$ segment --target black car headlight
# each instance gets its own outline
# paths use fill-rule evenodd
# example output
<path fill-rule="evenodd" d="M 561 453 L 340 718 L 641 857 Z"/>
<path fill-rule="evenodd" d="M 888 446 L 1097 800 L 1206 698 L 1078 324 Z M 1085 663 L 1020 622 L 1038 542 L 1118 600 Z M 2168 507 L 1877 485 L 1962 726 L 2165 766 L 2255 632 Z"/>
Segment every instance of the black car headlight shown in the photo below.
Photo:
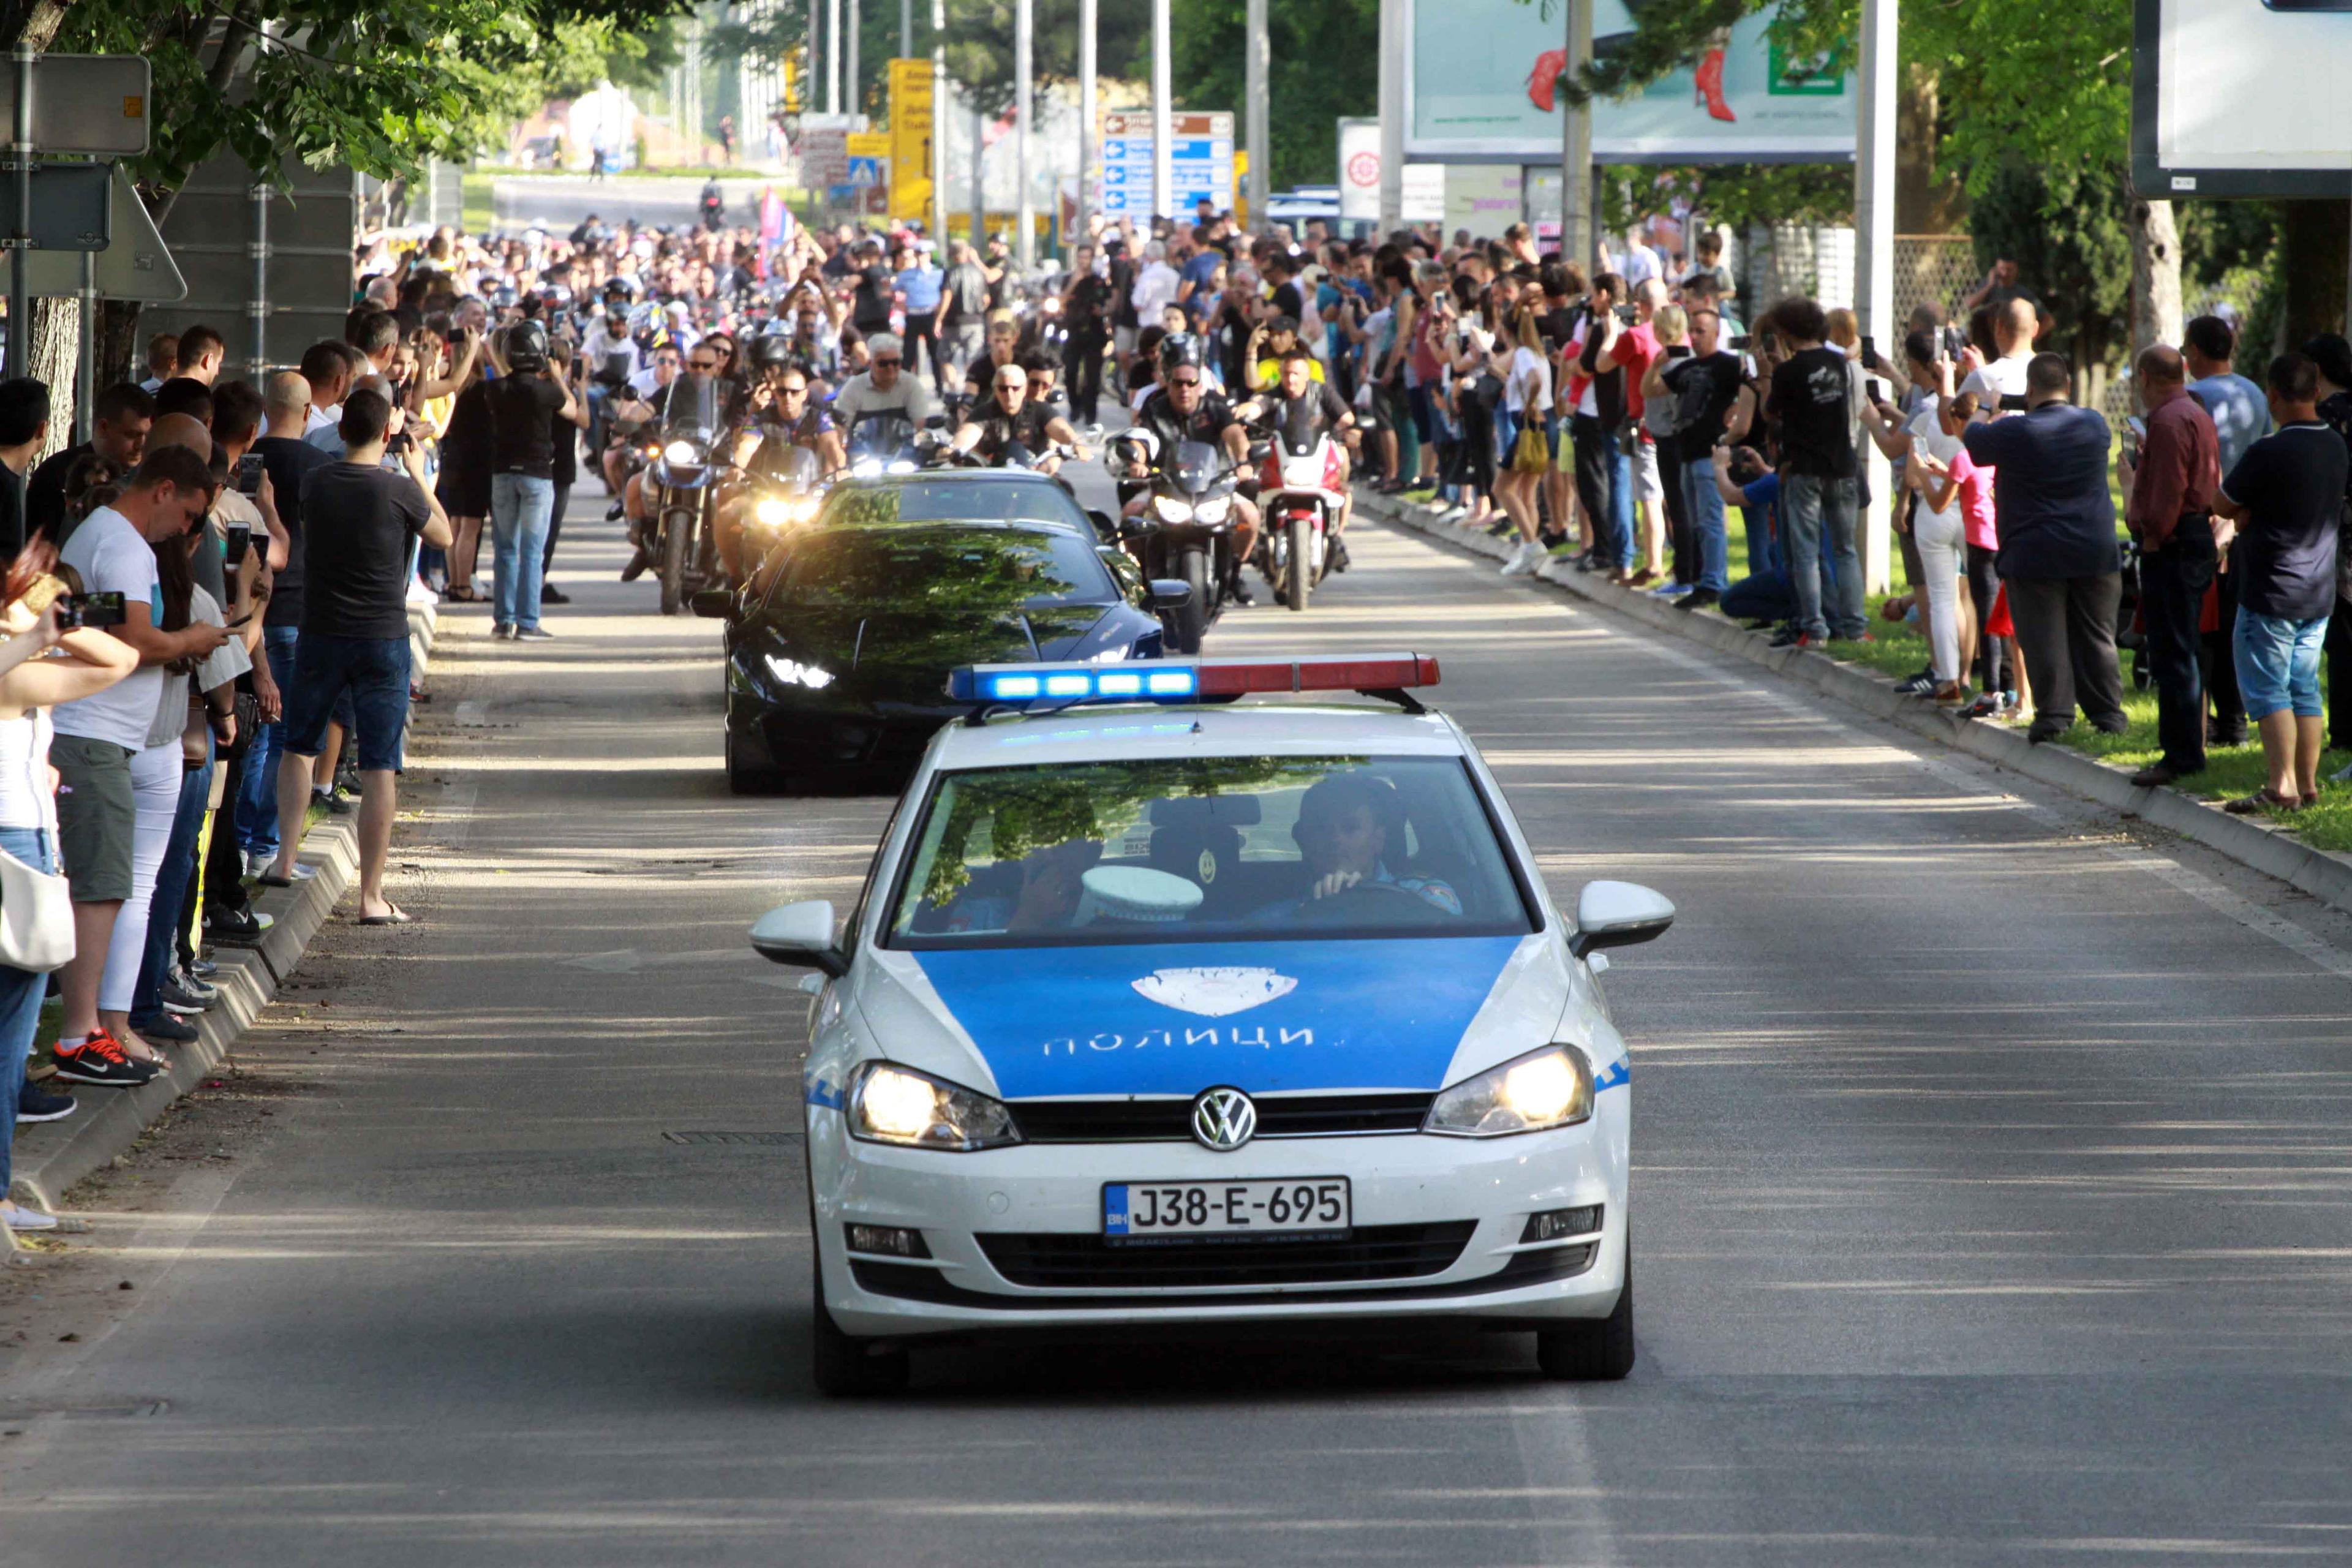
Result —
<path fill-rule="evenodd" d="M 864 1141 L 957 1152 L 970 1152 L 1020 1143 L 1021 1136 L 1007 1108 L 997 1100 L 948 1081 L 886 1061 L 872 1060 L 854 1070 L 845 1102 L 852 1135 Z"/>
<path fill-rule="evenodd" d="M 1423 1122 L 1423 1131 L 1462 1137 L 1497 1137 L 1580 1123 L 1591 1118 L 1594 1101 L 1593 1075 L 1585 1054 L 1571 1045 L 1558 1043 L 1493 1067 L 1441 1091 Z"/>

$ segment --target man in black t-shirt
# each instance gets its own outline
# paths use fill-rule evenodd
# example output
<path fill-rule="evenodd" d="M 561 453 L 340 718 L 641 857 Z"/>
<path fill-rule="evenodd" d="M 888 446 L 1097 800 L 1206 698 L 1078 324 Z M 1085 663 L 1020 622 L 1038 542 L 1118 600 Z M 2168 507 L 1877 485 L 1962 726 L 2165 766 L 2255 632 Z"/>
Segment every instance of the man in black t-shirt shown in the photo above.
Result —
<path fill-rule="evenodd" d="M 491 523 L 494 545 L 494 640 L 543 640 L 551 636 L 540 626 L 543 563 L 553 503 L 553 421 L 572 418 L 577 410 L 572 395 L 550 362 L 544 328 L 526 321 L 505 334 L 509 373 L 488 381 L 484 389 L 492 426 Z M 712 350 L 697 344 L 693 355 L 709 362 Z"/>
<path fill-rule="evenodd" d="M 1726 511 L 1715 478 L 1713 452 L 1723 437 L 1727 417 L 1744 384 L 1739 358 L 1720 349 L 1720 316 L 1712 309 L 1696 309 L 1689 313 L 1690 356 L 1653 369 L 1667 393 L 1675 399 L 1674 434 L 1661 444 L 1661 464 L 1678 461 L 1680 472 L 1666 481 L 1682 485 L 1685 510 L 1700 558 L 1696 590 L 1676 601 L 1677 607 L 1693 610 L 1717 604 L 1729 586 Z"/>
<path fill-rule="evenodd" d="M 123 382 L 101 391 L 93 402 L 91 440 L 58 450 L 30 471 L 25 490 L 25 534 L 45 533 L 54 540 L 62 540 L 66 510 L 65 481 L 77 460 L 92 453 L 125 475 L 137 467 L 155 415 L 154 398 L 135 383 Z"/>
<path fill-rule="evenodd" d="M 1791 353 L 1772 374 L 1768 409 L 1780 432 L 1780 516 L 1797 607 L 1797 627 L 1780 641 L 1802 647 L 1819 647 L 1832 637 L 1856 639 L 1866 634 L 1864 587 L 1856 539 L 1859 500 L 1855 437 L 1860 405 L 1859 371 L 1840 350 L 1825 346 L 1827 317 L 1816 301 L 1800 298 L 1782 301 L 1772 312 L 1770 321 Z M 1825 529 L 1833 552 L 1836 604 L 1825 618 L 1821 592 L 1821 548 Z"/>
<path fill-rule="evenodd" d="M 1282 351 L 1276 388 L 1261 396 L 1265 423 L 1272 426 L 1286 454 L 1311 454 L 1318 439 L 1328 434 L 1339 444 L 1337 489 L 1341 500 L 1332 526 L 1335 541 L 1352 515 L 1352 494 L 1349 480 L 1353 448 L 1359 439 L 1351 407 L 1328 384 L 1313 379 L 1314 360 L 1306 349 L 1295 343 Z"/>
<path fill-rule="evenodd" d="M 347 691 L 353 700 L 362 790 L 359 820 L 362 924 L 407 924 L 408 917 L 385 899 L 383 879 L 394 811 L 411 674 L 405 596 L 415 541 L 446 549 L 454 537 L 446 516 L 425 485 L 423 453 L 412 441 L 401 454 L 404 474 L 383 469 L 392 405 L 381 394 L 364 388 L 347 396 L 340 424 L 346 457 L 329 460 L 310 475 L 303 497 L 310 568 L 292 683 L 287 689 L 284 745 L 277 773 L 279 851 L 262 880 L 268 885 L 290 884 L 310 798 L 311 762 L 320 752 L 337 702 Z"/>
<path fill-rule="evenodd" d="M 250 449 L 261 457 L 287 540 L 285 560 L 266 580 L 262 646 L 273 681 L 281 692 L 291 690 L 305 588 L 307 548 L 303 498 L 308 476 L 335 460 L 325 450 L 302 439 L 312 395 L 307 380 L 296 373 L 272 374 L 264 386 L 266 432 Z M 236 833 L 249 859 L 274 859 L 278 848 L 278 761 L 285 731 L 282 721 L 260 725 L 246 759 L 236 815 Z M 302 798 L 307 802 L 310 786 L 302 785 Z"/>
<path fill-rule="evenodd" d="M 2276 432 L 2252 443 L 2222 482 L 2214 510 L 2238 526 L 2230 568 L 2238 584 L 2233 660 L 2247 715 L 2259 728 L 2270 780 L 2264 790 L 2225 805 L 2233 814 L 2246 815 L 2311 805 L 2319 798 L 2317 769 L 2326 733 L 2318 677 L 2321 650 L 2336 605 L 2342 510 L 2351 454 L 2317 413 L 2321 373 L 2314 359 L 2290 353 L 2272 361 L 2265 388 Z"/>
<path fill-rule="evenodd" d="M 1172 352 L 1163 349 L 1160 384 L 1139 409 L 1132 424 L 1151 433 L 1157 444 L 1155 465 L 1165 472 L 1177 463 L 1181 444 L 1199 443 L 1222 447 L 1229 459 L 1238 464 L 1246 460 L 1248 441 L 1243 416 L 1255 416 L 1261 406 L 1252 401 L 1237 407 L 1206 385 L 1205 374 L 1197 358 L 1197 345 L 1181 338 L 1186 348 Z M 1239 566 L 1251 557 L 1258 532 L 1260 512 L 1251 500 L 1236 492 L 1231 497 L 1234 546 L 1224 587 L 1241 605 L 1255 603 L 1241 580 Z M 1132 499 L 1124 510 L 1129 516 L 1143 516 L 1153 500 L 1148 489 Z"/>
<path fill-rule="evenodd" d="M 1050 450 L 1056 444 L 1077 447 L 1076 432 L 1045 403 L 1028 400 L 1028 373 L 1016 362 L 997 368 L 989 405 L 976 409 L 956 433 L 951 446 L 956 452 L 971 454 L 990 466 L 1002 466 L 1016 445 L 1038 470 L 1050 475 L 1059 470 L 1060 458 Z"/>
<path fill-rule="evenodd" d="M 861 334 L 869 335 L 889 331 L 894 299 L 895 277 L 883 263 L 880 244 L 870 239 L 860 243 L 856 258 L 856 282 L 852 298 L 852 323 Z"/>

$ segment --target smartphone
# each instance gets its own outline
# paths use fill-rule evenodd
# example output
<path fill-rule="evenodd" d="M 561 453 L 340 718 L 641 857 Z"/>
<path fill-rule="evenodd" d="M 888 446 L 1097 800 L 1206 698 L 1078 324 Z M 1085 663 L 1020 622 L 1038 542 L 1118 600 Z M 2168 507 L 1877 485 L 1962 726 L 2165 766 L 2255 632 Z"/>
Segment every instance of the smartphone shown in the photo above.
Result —
<path fill-rule="evenodd" d="M 251 528 L 248 523 L 232 522 L 226 526 L 224 551 L 224 561 L 226 565 L 233 568 L 241 564 L 249 552 L 251 541 Z"/>
<path fill-rule="evenodd" d="M 126 619 L 125 595 L 116 591 L 88 593 L 68 596 L 59 601 L 58 625 L 62 631 L 81 628 L 103 629 L 122 625 Z"/>
<path fill-rule="evenodd" d="M 248 498 L 257 497 L 264 472 L 264 461 L 261 454 L 249 451 L 238 459 L 235 476 L 235 483 L 237 492 Z"/>
<path fill-rule="evenodd" d="M 2030 406 L 2024 395 L 2002 395 L 1998 401 L 1998 408 L 2002 411 L 2024 411 Z"/>
<path fill-rule="evenodd" d="M 1864 334 L 1861 338 L 1861 363 L 1865 369 L 1876 368 L 1881 363 L 1875 347 L 1874 335 Z"/>
<path fill-rule="evenodd" d="M 1730 339 L 1728 346 L 1732 351 L 1743 353 L 1750 349 L 1753 341 L 1752 334 L 1740 334 Z"/>
<path fill-rule="evenodd" d="M 235 630 L 242 627 L 251 621 L 254 611 L 250 610 L 225 623 L 225 629 Z"/>

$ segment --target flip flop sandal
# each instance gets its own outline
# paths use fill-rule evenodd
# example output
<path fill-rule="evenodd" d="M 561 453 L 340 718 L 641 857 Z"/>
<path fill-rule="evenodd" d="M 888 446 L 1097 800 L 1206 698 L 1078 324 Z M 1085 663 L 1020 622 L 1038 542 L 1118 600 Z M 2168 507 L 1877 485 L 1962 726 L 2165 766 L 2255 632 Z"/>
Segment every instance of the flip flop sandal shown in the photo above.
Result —
<path fill-rule="evenodd" d="M 380 915 L 362 915 L 358 923 L 365 926 L 393 926 L 415 923 L 415 918 L 395 906 L 388 913 Z"/>

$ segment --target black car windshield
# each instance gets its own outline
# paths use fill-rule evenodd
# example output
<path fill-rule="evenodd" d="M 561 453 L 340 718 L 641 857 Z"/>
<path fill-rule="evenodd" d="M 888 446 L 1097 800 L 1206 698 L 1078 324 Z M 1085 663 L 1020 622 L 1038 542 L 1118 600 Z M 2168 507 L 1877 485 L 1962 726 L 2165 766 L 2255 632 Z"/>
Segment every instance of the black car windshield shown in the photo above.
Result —
<path fill-rule="evenodd" d="M 889 925 L 888 945 L 914 950 L 1191 942 L 1219 939 L 1479 936 L 1527 933 L 1536 926 L 1465 762 L 1455 757 L 1222 757 L 1057 764 L 951 773 L 940 776 L 914 837 Z"/>
<path fill-rule="evenodd" d="M 813 531 L 793 552 L 778 584 L 775 603 L 795 606 L 883 605 L 904 611 L 1011 613 L 1067 605 L 1112 603 L 1120 596 L 1090 540 L 1061 529 L 940 525 L 925 527 L 859 528 Z"/>
<path fill-rule="evenodd" d="M 1048 522 L 1071 526 L 1092 533 L 1092 524 L 1076 502 L 1051 479 L 1041 476 L 1033 480 L 976 479 L 911 479 L 902 482 L 845 485 L 835 489 L 818 521 L 824 526 L 929 521 Z"/>

